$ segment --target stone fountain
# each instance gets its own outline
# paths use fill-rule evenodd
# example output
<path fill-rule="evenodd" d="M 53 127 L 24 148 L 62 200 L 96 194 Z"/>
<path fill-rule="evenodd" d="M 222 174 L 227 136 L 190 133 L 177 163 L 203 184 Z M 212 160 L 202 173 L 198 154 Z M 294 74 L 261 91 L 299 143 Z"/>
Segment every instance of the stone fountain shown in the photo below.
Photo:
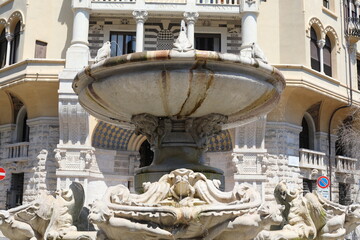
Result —
<path fill-rule="evenodd" d="M 80 103 L 86 110 L 97 118 L 125 128 L 135 128 L 136 132 L 146 136 L 154 152 L 154 159 L 152 165 L 139 170 L 135 178 L 135 186 L 137 191 L 142 192 L 142 182 L 152 182 L 156 181 L 165 174 L 175 169 L 186 168 L 202 173 L 209 178 L 223 180 L 222 170 L 204 165 L 203 153 L 206 149 L 208 138 L 226 128 L 235 127 L 260 115 L 269 112 L 278 101 L 285 84 L 282 74 L 278 70 L 258 59 L 245 57 L 238 55 L 196 50 L 186 47 L 186 39 L 182 41 L 180 32 L 179 47 L 172 50 L 141 52 L 106 59 L 88 67 L 78 74 L 73 83 L 73 89 L 79 96 Z"/>
<path fill-rule="evenodd" d="M 360 205 L 343 206 L 329 201 L 314 192 L 304 197 L 300 191 L 288 189 L 286 183 L 280 182 L 274 190 L 275 202 L 263 202 L 258 192 L 249 184 L 237 184 L 231 192 L 221 192 L 222 170 L 204 165 L 203 154 L 206 149 L 208 138 L 224 129 L 237 126 L 269 112 L 277 102 L 285 85 L 284 78 L 278 70 L 266 63 L 253 45 L 246 52 L 251 54 L 246 56 L 194 50 L 187 39 L 183 27 L 173 50 L 142 52 L 104 59 L 86 68 L 78 74 L 73 83 L 73 89 L 78 94 L 81 105 L 97 118 L 126 128 L 134 128 L 137 133 L 145 135 L 150 143 L 154 152 L 154 161 L 150 166 L 142 168 L 136 174 L 136 189 L 140 194 L 131 193 L 127 187 L 120 185 L 109 187 L 102 199 L 91 204 L 89 220 L 99 228 L 97 232 L 78 232 L 74 225 L 84 201 L 84 195 L 81 185 L 75 182 L 70 189 L 61 190 L 56 198 L 44 194 L 30 204 L 0 212 L 0 229 L 9 239 L 107 239 L 111 240 L 176 239 L 232 240 L 325 239 L 340 239 L 360 224 Z M 278 230 L 269 230 L 275 224 Z"/>

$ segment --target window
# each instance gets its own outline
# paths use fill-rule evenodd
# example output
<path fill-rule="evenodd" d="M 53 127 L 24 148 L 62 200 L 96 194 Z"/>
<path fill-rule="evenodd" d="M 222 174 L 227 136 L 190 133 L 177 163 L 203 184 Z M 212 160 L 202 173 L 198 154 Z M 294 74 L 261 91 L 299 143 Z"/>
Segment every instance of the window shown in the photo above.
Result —
<path fill-rule="evenodd" d="M 36 40 L 35 45 L 35 56 L 33 57 L 38 58 L 46 58 L 47 43 L 45 42 L 40 41 Z"/>
<path fill-rule="evenodd" d="M 329 0 L 323 0 L 323 5 L 324 7 L 329 9 Z"/>
<path fill-rule="evenodd" d="M 132 53 L 136 51 L 136 38 L 135 33 L 123 32 L 110 32 L 111 52 L 111 57 L 116 56 Z"/>
<path fill-rule="evenodd" d="M 329 76 L 332 76 L 331 58 L 331 50 L 332 50 L 330 38 L 327 36 L 326 35 L 325 44 L 325 45 L 323 49 L 323 53 L 324 67 L 324 73 Z"/>
<path fill-rule="evenodd" d="M 303 118 L 302 123 L 302 130 L 300 134 L 299 141 L 299 147 L 302 148 L 309 149 L 310 147 L 309 138 L 309 127 L 307 122 L 305 118 Z"/>
<path fill-rule="evenodd" d="M 30 129 L 28 125 L 27 124 L 27 115 L 26 108 L 23 106 L 19 111 L 18 115 L 17 116 L 16 133 L 17 131 L 17 142 L 29 142 L 29 137 Z"/>
<path fill-rule="evenodd" d="M 139 168 L 151 165 L 152 161 L 153 161 L 154 153 L 151 149 L 150 143 L 146 140 L 145 140 L 140 147 L 139 151 L 140 155 L 140 163 Z"/>
<path fill-rule="evenodd" d="M 10 56 L 10 64 L 13 64 L 17 62 L 18 60 L 18 51 L 20 40 L 20 20 L 16 25 L 15 27 L 13 40 L 11 41 Z"/>
<path fill-rule="evenodd" d="M 343 205 L 350 205 L 352 202 L 351 197 L 351 193 L 350 184 L 344 183 L 339 183 L 339 203 Z"/>
<path fill-rule="evenodd" d="M 312 191 L 316 190 L 316 180 L 305 179 L 304 177 L 303 182 L 303 193 L 304 197 L 307 193 L 314 192 Z"/>
<path fill-rule="evenodd" d="M 0 37 L 0 68 L 3 68 L 5 66 L 6 62 L 7 43 L 7 41 L 5 33 L 5 29 L 1 32 Z"/>
<path fill-rule="evenodd" d="M 195 48 L 200 50 L 204 50 L 221 52 L 221 35 L 219 34 L 195 34 Z"/>
<path fill-rule="evenodd" d="M 12 173 L 11 176 L 11 183 L 10 190 L 7 191 L 7 202 L 6 207 L 7 209 L 22 205 L 23 197 L 24 176 L 24 173 Z"/>
<path fill-rule="evenodd" d="M 311 27 L 311 40 L 310 44 L 311 50 L 310 48 L 311 54 L 311 68 L 317 71 L 320 71 L 320 53 L 319 48 L 317 42 L 317 35 L 314 29 L 314 28 Z"/>
<path fill-rule="evenodd" d="M 174 41 L 174 37 L 173 33 L 170 30 L 166 29 L 162 29 L 158 34 L 157 39 L 157 50 L 169 50 L 173 48 L 174 47 L 173 45 Z"/>
<path fill-rule="evenodd" d="M 357 63 L 357 78 L 358 86 L 358 90 L 360 90 L 360 61 L 358 58 Z"/>
<path fill-rule="evenodd" d="M 315 128 L 314 121 L 309 113 L 305 113 L 305 114 L 302 120 L 302 130 L 299 135 L 299 148 L 314 150 Z"/>

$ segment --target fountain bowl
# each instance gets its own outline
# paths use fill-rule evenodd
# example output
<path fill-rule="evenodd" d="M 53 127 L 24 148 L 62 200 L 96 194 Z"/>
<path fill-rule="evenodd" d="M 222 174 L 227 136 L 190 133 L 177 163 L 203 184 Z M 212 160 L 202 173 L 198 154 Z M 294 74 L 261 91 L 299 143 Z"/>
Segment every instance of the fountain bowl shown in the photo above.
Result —
<path fill-rule="evenodd" d="M 228 121 L 222 128 L 229 128 L 237 126 L 260 115 L 269 112 L 279 100 L 281 93 L 285 86 L 284 77 L 277 69 L 259 60 L 232 54 L 225 54 L 209 51 L 192 50 L 187 52 L 182 52 L 175 50 L 161 50 L 135 53 L 109 58 L 87 67 L 78 74 L 73 83 L 73 89 L 78 94 L 81 105 L 90 113 L 99 119 L 106 121 L 127 129 L 133 129 L 131 121 L 132 116 L 145 113 L 158 117 L 168 117 L 179 119 L 196 118 L 215 113 L 224 115 L 228 117 Z"/>

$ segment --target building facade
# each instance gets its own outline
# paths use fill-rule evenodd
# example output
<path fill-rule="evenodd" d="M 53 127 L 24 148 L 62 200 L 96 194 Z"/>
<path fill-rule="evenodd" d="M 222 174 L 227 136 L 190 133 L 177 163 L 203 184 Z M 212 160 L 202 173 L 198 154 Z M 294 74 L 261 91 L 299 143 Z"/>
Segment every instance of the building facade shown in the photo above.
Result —
<path fill-rule="evenodd" d="M 80 105 L 71 85 L 75 76 L 83 67 L 93 63 L 99 50 L 108 40 L 111 44 L 111 57 L 133 52 L 172 49 L 174 40 L 178 37 L 181 20 L 185 20 L 189 39 L 197 49 L 239 54 L 241 49 L 254 49 L 254 42 L 262 49 L 269 63 L 278 68 L 285 77 L 287 86 L 276 108 L 265 116 L 261 116 L 243 126 L 225 130 L 210 139 L 206 156 L 207 164 L 225 170 L 225 189 L 231 189 L 236 183 L 247 182 L 256 185 L 265 200 L 272 199 L 274 186 L 283 179 L 293 188 L 302 188 L 304 193 L 317 190 L 331 200 L 345 204 L 356 201 L 360 180 L 357 156 L 347 156 L 337 144 L 338 126 L 348 118 L 352 107 L 358 107 L 360 103 L 357 42 L 360 38 L 359 13 L 360 1 L 348 0 L 309 1 L 305 0 L 113 0 L 33 1 L 0 0 L 0 164 L 7 172 L 6 178 L 0 182 L 0 208 L 10 208 L 33 200 L 41 190 L 51 191 L 69 186 L 72 181 L 80 181 L 85 188 L 87 204 L 102 196 L 108 186 L 121 183 L 133 189 L 133 177 L 137 168 L 151 164 L 152 152 L 145 137 L 134 132 L 96 119 L 88 114 Z M 331 187 L 325 190 L 317 188 L 316 179 L 324 174 L 331 179 Z"/>

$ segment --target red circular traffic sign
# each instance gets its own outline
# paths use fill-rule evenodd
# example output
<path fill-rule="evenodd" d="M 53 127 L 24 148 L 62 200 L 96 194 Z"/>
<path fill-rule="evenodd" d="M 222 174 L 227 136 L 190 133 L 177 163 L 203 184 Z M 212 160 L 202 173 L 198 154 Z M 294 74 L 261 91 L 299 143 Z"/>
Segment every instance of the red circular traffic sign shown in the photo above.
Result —
<path fill-rule="evenodd" d="M 0 168 L 0 180 L 3 180 L 5 178 L 6 174 L 6 172 L 4 168 Z"/>
<path fill-rule="evenodd" d="M 329 187 L 330 185 L 330 180 L 329 178 L 325 176 L 322 176 L 318 178 L 317 183 L 318 187 L 323 188 L 323 189 Z"/>

